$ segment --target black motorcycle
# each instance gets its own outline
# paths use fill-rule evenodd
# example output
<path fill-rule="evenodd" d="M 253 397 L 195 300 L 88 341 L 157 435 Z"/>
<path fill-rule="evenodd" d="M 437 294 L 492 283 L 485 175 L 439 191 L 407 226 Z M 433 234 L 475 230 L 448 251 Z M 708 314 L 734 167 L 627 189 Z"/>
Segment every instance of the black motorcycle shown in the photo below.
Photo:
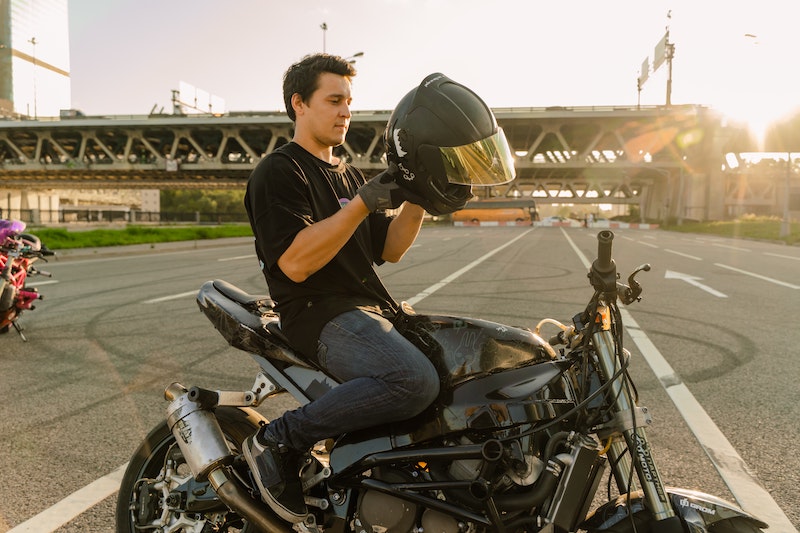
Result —
<path fill-rule="evenodd" d="M 611 257 L 612 231 L 598 233 L 598 256 L 588 274 L 594 293 L 588 305 L 568 326 L 547 318 L 531 330 L 470 318 L 417 314 L 405 304 L 395 325 L 433 361 L 443 381 L 439 397 L 424 413 L 404 422 L 342 435 L 317 444 L 297 465 L 310 512 L 303 523 L 292 525 L 282 521 L 263 503 L 241 451 L 241 443 L 267 420 L 252 409 L 276 394 L 288 391 L 300 404 L 315 400 L 337 384 L 333 378 L 296 355 L 285 340 L 270 297 L 249 295 L 223 280 L 205 282 L 196 298 L 201 309 L 230 344 L 251 354 L 261 369 L 251 390 L 216 391 L 174 383 L 166 388 L 167 420 L 152 430 L 133 456 L 122 481 L 117 508 L 117 531 L 174 532 L 259 531 L 429 533 L 504 532 L 621 532 L 754 533 L 768 525 L 726 501 L 696 491 L 664 487 L 644 429 L 651 422 L 646 408 L 639 406 L 629 373 L 630 353 L 622 347 L 623 328 L 617 301 L 627 305 L 639 300 L 642 289 L 634 277 L 650 265 L 641 265 L 621 284 Z M 609 501 L 590 510 L 606 479 Z M 559 330 L 548 342 L 538 334 L 546 324 Z"/>

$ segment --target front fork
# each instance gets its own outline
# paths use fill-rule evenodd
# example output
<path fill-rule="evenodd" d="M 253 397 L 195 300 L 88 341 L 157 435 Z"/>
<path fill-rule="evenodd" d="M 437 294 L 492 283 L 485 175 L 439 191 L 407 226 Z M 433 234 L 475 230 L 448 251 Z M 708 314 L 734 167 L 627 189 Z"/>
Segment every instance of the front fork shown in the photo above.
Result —
<path fill-rule="evenodd" d="M 675 516 L 662 479 L 658 472 L 646 434 L 645 427 L 650 421 L 646 408 L 637 407 L 622 379 L 617 379 L 610 386 L 609 396 L 614 398 L 615 420 L 608 426 L 609 436 L 613 441 L 607 453 L 613 469 L 613 474 L 620 491 L 632 491 L 631 462 L 636 472 L 647 506 L 652 512 L 656 520 L 660 521 Z M 602 371 L 609 378 L 619 370 L 619 362 L 614 347 L 615 345 L 611 330 L 605 329 L 593 334 L 593 342 Z M 626 445 L 630 455 L 625 455 Z M 621 434 L 624 443 L 618 438 Z"/>

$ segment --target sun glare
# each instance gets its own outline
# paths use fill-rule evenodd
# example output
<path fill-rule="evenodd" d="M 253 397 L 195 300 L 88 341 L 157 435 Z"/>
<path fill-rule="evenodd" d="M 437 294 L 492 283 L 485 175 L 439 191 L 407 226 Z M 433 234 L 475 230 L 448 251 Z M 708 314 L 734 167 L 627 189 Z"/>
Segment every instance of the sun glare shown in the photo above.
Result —
<path fill-rule="evenodd" d="M 776 40 L 770 40 L 768 36 L 761 36 L 754 33 L 741 34 L 739 46 L 732 50 L 735 60 L 733 64 L 726 93 L 720 96 L 716 107 L 734 122 L 745 123 L 758 141 L 760 150 L 764 150 L 764 142 L 767 131 L 775 122 L 788 118 L 797 110 L 800 103 L 792 73 L 792 62 L 787 59 L 792 55 Z"/>

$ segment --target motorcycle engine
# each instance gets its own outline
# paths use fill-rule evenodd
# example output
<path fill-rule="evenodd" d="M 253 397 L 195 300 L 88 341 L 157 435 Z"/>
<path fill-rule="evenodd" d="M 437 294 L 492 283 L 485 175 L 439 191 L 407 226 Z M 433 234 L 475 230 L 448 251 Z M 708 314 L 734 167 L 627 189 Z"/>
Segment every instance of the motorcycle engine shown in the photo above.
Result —
<path fill-rule="evenodd" d="M 371 533 L 375 532 L 396 533 L 409 533 L 414 530 L 418 511 L 418 505 L 381 492 L 367 489 L 359 498 L 357 514 L 354 523 L 354 532 L 359 533 Z M 411 475 L 400 470 L 388 469 L 373 469 L 373 477 L 389 483 L 400 483 L 412 480 Z"/>
<path fill-rule="evenodd" d="M 470 525 L 459 521 L 447 514 L 431 509 L 422 509 L 415 503 L 375 490 L 368 490 L 361 493 L 358 503 L 356 517 L 353 523 L 355 533 L 413 533 L 421 526 L 422 531 L 441 533 L 461 533 L 472 530 Z M 530 438 L 526 437 L 509 444 L 511 458 L 502 459 L 501 464 L 490 480 L 495 491 L 502 492 L 519 487 L 527 487 L 535 483 L 545 468 L 544 462 L 540 459 Z M 453 461 L 444 475 L 453 480 L 468 481 L 476 480 L 480 475 L 484 460 L 477 459 Z M 415 481 L 414 473 L 394 468 L 377 468 L 372 470 L 372 477 L 388 483 L 405 483 Z M 450 443 L 463 445 L 474 444 L 469 438 L 462 436 L 459 442 Z M 448 500 L 453 495 L 458 502 L 458 496 L 444 492 Z"/>
<path fill-rule="evenodd" d="M 441 533 L 462 533 L 469 530 L 464 525 L 451 516 L 431 509 L 425 509 L 422 513 L 420 520 L 421 530 L 418 526 L 417 519 L 420 510 L 419 506 L 411 502 L 380 492 L 372 490 L 367 490 L 361 494 L 353 530 L 357 533 L 412 533 L 416 531 L 421 531 Z M 373 477 L 389 483 L 399 483 L 412 481 L 414 476 L 401 470 L 391 469 L 374 469 Z"/>
<path fill-rule="evenodd" d="M 494 480 L 495 486 L 508 488 L 514 485 L 524 487 L 532 485 L 539 477 L 545 467 L 544 462 L 536 455 L 530 438 L 527 437 L 511 444 L 511 448 L 515 451 L 514 461 L 501 472 L 500 479 Z M 478 477 L 482 464 L 482 460 L 462 460 L 453 462 L 449 470 L 449 474 L 453 479 L 462 480 L 474 480 Z M 473 441 L 463 436 L 460 441 L 461 445 L 473 444 Z"/>

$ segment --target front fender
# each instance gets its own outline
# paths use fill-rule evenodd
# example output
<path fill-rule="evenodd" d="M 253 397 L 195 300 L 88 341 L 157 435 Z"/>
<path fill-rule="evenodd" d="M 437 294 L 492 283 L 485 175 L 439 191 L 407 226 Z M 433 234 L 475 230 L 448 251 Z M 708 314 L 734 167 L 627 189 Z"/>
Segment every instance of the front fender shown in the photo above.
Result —
<path fill-rule="evenodd" d="M 742 521 L 759 528 L 768 528 L 767 524 L 732 503 L 712 495 L 697 491 L 681 488 L 667 487 L 674 511 L 680 517 L 688 533 L 707 533 L 713 524 L 729 520 Z M 594 511 L 581 526 L 591 531 L 617 531 L 616 525 L 629 517 L 628 499 L 627 495 L 622 495 L 614 501 L 606 503 Z M 646 512 L 641 491 L 630 494 L 630 508 L 634 514 Z"/>

